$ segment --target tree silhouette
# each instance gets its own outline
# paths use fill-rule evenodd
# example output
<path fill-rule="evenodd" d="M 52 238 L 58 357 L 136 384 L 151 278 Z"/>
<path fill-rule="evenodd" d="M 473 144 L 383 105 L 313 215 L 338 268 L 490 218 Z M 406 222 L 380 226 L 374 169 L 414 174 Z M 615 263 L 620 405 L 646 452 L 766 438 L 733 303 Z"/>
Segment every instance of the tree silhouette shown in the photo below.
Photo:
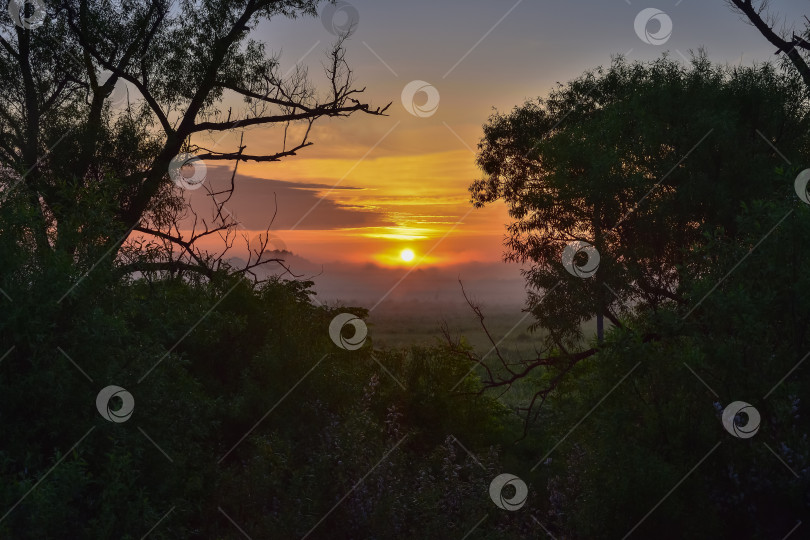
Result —
<path fill-rule="evenodd" d="M 204 230 L 183 238 L 175 224 L 186 208 L 181 191 L 170 181 L 169 170 L 178 155 L 187 152 L 205 161 L 276 162 L 312 145 L 310 128 L 320 118 L 357 114 L 383 115 L 387 107 L 373 108 L 359 99 L 363 89 L 355 88 L 343 45 L 353 29 L 340 34 L 328 55 L 324 91 L 318 92 L 306 70 L 297 66 L 286 76 L 279 71 L 279 59 L 251 34 L 265 20 L 315 15 L 318 0 L 253 0 L 174 3 L 162 0 L 141 3 L 75 0 L 49 1 L 43 13 L 22 12 L 40 25 L 20 24 L 11 9 L 0 23 L 0 76 L 6 82 L 0 90 L 0 164 L 3 168 L 2 198 L 14 196 L 39 217 L 31 222 L 29 239 L 34 254 L 57 252 L 73 260 L 78 268 L 89 269 L 103 252 L 117 253 L 132 230 L 153 237 L 165 255 L 136 262 L 138 249 L 128 251 L 133 271 L 146 268 L 195 269 L 210 274 L 212 260 L 193 247 L 197 239 L 214 233 L 233 233 L 235 223 L 222 207 L 229 193 L 209 193 L 217 204 L 213 218 L 204 222 Z M 226 150 L 198 146 L 202 134 L 223 135 L 257 126 L 277 126 L 285 130 L 282 148 L 250 152 L 243 143 Z M 241 97 L 244 107 L 223 109 L 224 99 Z M 287 129 L 296 124 L 303 126 L 295 131 Z M 179 253 L 167 255 L 174 246 Z"/>
<path fill-rule="evenodd" d="M 582 324 L 603 314 L 615 327 L 632 329 L 638 317 L 670 310 L 685 314 L 695 301 L 694 281 L 716 269 L 720 261 L 700 248 L 718 240 L 736 245 L 740 211 L 757 199 L 787 201 L 794 195 L 791 187 L 776 170 L 781 160 L 774 147 L 787 156 L 806 156 L 808 110 L 801 80 L 792 74 L 782 74 L 768 65 L 740 68 L 714 66 L 700 53 L 687 65 L 664 58 L 645 64 L 616 59 L 609 68 L 590 72 L 552 92 L 547 98 L 528 102 L 507 114 L 494 114 L 485 126 L 477 161 L 485 176 L 470 187 L 474 204 L 481 206 L 502 199 L 514 220 L 508 226 L 506 259 L 531 265 L 524 273 L 529 290 L 528 309 L 536 319 L 534 327 L 548 331 L 539 356 L 510 364 L 499 353 L 500 367 L 488 373 L 487 387 L 507 386 L 538 371 L 547 377 L 528 408 L 543 400 L 579 362 L 599 353 L 601 338 L 594 345 L 583 339 Z M 578 273 L 570 267 L 585 269 L 584 242 L 592 245 L 590 256 L 599 255 L 598 270 Z M 658 338 L 654 329 L 640 329 L 638 338 L 644 341 Z"/>
<path fill-rule="evenodd" d="M 810 21 L 805 16 L 804 29 L 799 35 L 793 29 L 789 37 L 776 29 L 777 22 L 776 17 L 768 12 L 770 2 L 766 0 L 755 2 L 751 0 L 727 0 L 728 4 L 737 12 L 743 15 L 770 43 L 776 47 L 776 54 L 784 54 L 788 61 L 801 76 L 806 86 L 810 89 L 810 67 L 807 62 L 810 54 Z"/>

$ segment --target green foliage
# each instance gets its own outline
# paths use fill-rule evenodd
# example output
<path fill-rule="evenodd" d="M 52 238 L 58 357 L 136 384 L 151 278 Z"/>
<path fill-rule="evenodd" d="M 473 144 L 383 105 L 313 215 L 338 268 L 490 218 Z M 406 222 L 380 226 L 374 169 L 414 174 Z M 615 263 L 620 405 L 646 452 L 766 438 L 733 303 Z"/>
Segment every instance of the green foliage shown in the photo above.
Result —
<path fill-rule="evenodd" d="M 0 536 L 18 538 L 140 538 L 159 522 L 149 538 L 239 538 L 240 534 L 219 508 L 254 537 L 300 537 L 317 525 L 312 538 L 403 537 L 438 537 L 450 528 L 462 535 L 483 515 L 493 514 L 483 530 L 492 538 L 515 538 L 514 523 L 499 513 L 487 496 L 488 482 L 500 472 L 501 447 L 517 437 L 519 420 L 491 398 L 450 394 L 448 390 L 467 373 L 468 365 L 439 347 L 394 351 L 342 351 L 328 338 L 328 325 L 339 310 L 313 305 L 308 282 L 272 281 L 260 287 L 223 274 L 206 283 L 177 279 L 119 281 L 114 270 L 100 266 L 83 278 L 72 294 L 57 302 L 78 278 L 70 264 L 54 259 L 53 265 L 29 265 L 24 244 L 8 242 L 9 234 L 3 234 L 1 258 L 8 263 L 3 276 L 4 316 L 0 321 L 0 350 L 12 350 L 0 363 L 0 420 L 5 438 L 0 455 L 0 509 L 11 512 L 0 522 Z M 134 394 L 135 413 L 120 425 L 104 420 L 95 409 L 96 393 L 112 383 Z M 0 229 L 8 232 L 25 213 L 26 201 L 13 199 L 0 210 Z M 457 441 L 476 454 L 480 464 L 467 455 Z M 364 317 L 366 310 L 349 309 Z"/>
<path fill-rule="evenodd" d="M 769 240 L 764 242 L 687 318 L 670 310 L 645 314 L 634 321 L 634 330 L 614 330 L 598 355 L 589 360 L 550 403 L 544 417 L 560 434 L 582 418 L 586 419 L 556 451 L 550 469 L 549 494 L 560 530 L 574 537 L 611 538 L 624 536 L 672 488 L 678 487 L 643 522 L 633 535 L 661 538 L 768 538 L 786 534 L 807 511 L 810 455 L 807 438 L 810 427 L 804 411 L 809 379 L 802 367 L 790 372 L 808 351 L 810 307 L 806 296 L 808 277 L 800 270 L 810 264 L 810 257 L 801 240 L 810 234 L 810 209 L 798 205 Z M 745 245 L 713 244 L 707 249 L 721 261 L 716 270 L 689 285 L 695 290 L 694 304 L 784 216 L 787 204 L 753 204 L 754 211 L 740 213 L 738 224 Z M 752 439 L 735 439 L 723 429 L 719 416 L 724 406 L 738 399 L 753 404 L 763 417 L 759 432 Z M 643 343 L 638 334 L 655 331 L 660 338 Z M 604 396 L 609 396 L 588 416 L 588 411 Z M 623 375 L 630 373 L 626 380 L 611 391 Z M 679 484 L 695 465 L 697 469 Z"/>

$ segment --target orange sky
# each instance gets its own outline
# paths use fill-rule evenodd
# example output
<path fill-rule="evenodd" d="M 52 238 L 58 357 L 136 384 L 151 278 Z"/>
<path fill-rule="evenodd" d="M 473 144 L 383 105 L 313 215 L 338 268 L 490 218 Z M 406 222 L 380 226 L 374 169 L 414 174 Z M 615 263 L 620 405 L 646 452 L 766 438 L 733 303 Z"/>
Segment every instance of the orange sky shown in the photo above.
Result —
<path fill-rule="evenodd" d="M 298 156 L 275 163 L 241 163 L 238 170 L 236 194 L 227 207 L 242 223 L 248 237 L 261 231 L 272 216 L 274 196 L 278 199 L 279 213 L 273 229 L 290 251 L 316 262 L 345 261 L 359 263 L 373 262 L 385 266 L 442 266 L 473 261 L 496 261 L 501 259 L 504 226 L 508 220 L 505 205 L 498 203 L 483 209 L 472 209 L 467 186 L 480 176 L 473 151 L 481 131 L 480 123 L 460 123 L 454 128 L 441 116 L 418 118 L 406 111 L 397 95 L 386 117 L 358 115 L 349 118 L 325 120 L 314 128 L 311 138 L 316 144 L 301 151 Z M 244 133 L 249 153 L 276 151 L 280 146 L 279 129 L 255 128 Z M 197 141 L 201 146 L 222 150 L 237 142 L 235 136 Z M 228 174 L 223 163 L 209 163 L 209 185 L 216 185 Z M 204 190 L 190 193 L 196 208 L 209 206 Z M 399 255 L 406 248 L 416 254 L 412 261 L 404 261 Z M 385 101 L 368 96 L 374 105 L 385 105 Z M 251 196 L 239 196 L 247 189 Z M 289 136 L 296 135 L 296 129 L 291 129 Z"/>
<path fill-rule="evenodd" d="M 406 265 L 399 257 L 401 249 L 410 248 L 416 255 L 414 263 L 438 265 L 474 260 L 491 260 L 499 258 L 503 226 L 507 219 L 505 208 L 502 204 L 474 211 L 469 202 L 468 184 L 478 175 L 469 149 L 414 155 L 368 157 L 361 161 L 355 158 L 308 158 L 292 160 L 269 166 L 258 164 L 241 165 L 239 170 L 247 175 L 260 177 L 268 175 L 297 183 L 315 182 L 359 189 L 332 189 L 328 187 L 311 190 L 315 196 L 322 197 L 352 212 L 374 214 L 380 217 L 367 224 L 330 230 L 306 230 L 310 222 L 316 221 L 324 203 L 317 200 L 289 228 L 277 231 L 292 250 L 306 257 L 321 261 L 344 260 L 355 262 L 373 261 L 387 265 Z M 285 200 L 279 199 L 280 212 L 284 211 Z"/>
<path fill-rule="evenodd" d="M 290 251 L 317 263 L 336 261 L 401 266 L 441 266 L 473 261 L 501 261 L 504 225 L 510 220 L 502 203 L 471 211 L 467 186 L 481 175 L 475 164 L 475 149 L 482 134 L 482 126 L 495 107 L 504 112 L 530 98 L 546 95 L 557 81 L 566 81 L 597 65 L 610 63 L 611 55 L 624 54 L 631 60 L 650 60 L 667 51 L 675 58 L 688 56 L 690 50 L 704 45 L 714 61 L 731 62 L 771 59 L 773 52 L 755 31 L 743 23 L 721 3 L 652 2 L 672 17 L 674 31 L 665 45 L 645 44 L 634 31 L 634 20 L 641 7 L 628 3 L 561 2 L 552 12 L 537 3 L 504 1 L 449 1 L 440 5 L 424 0 L 407 3 L 350 0 L 359 15 L 358 27 L 347 46 L 347 59 L 354 72 L 357 87 L 368 87 L 362 99 L 377 107 L 392 102 L 388 117 L 356 116 L 318 122 L 310 138 L 317 144 L 279 163 L 240 164 L 236 197 L 227 205 L 251 234 L 264 229 L 273 212 L 273 196 L 278 197 L 279 213 L 273 229 Z M 323 85 L 323 53 L 334 39 L 320 19 L 275 20 L 260 27 L 256 36 L 279 54 L 281 73 L 300 65 L 308 69 L 316 88 Z M 412 115 L 400 100 L 403 89 L 413 80 L 426 81 L 435 88 L 438 105 L 426 118 Z M 248 154 L 279 151 L 280 131 L 256 127 L 244 133 Z M 233 151 L 241 133 L 224 136 L 214 133 L 194 142 L 219 151 Z M 226 174 L 219 163 L 209 164 L 213 183 Z M 414 250 L 415 259 L 407 264 L 398 255 L 405 248 Z M 201 190 L 191 193 L 195 206 L 208 204 Z M 420 107 L 428 96 L 419 92 L 413 102 Z M 224 103 L 237 111 L 241 103 L 235 98 Z"/>

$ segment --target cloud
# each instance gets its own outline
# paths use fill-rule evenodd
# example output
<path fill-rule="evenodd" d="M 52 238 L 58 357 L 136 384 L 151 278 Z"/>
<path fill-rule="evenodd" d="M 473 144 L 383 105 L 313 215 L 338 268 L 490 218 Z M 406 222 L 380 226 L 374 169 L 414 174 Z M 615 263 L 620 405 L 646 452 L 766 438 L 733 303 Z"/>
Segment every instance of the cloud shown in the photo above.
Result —
<path fill-rule="evenodd" d="M 331 198 L 340 193 L 357 192 L 364 188 L 342 185 L 334 188 L 329 184 L 313 182 L 291 182 L 237 174 L 235 180 L 236 189 L 224 207 L 241 223 L 243 228 L 253 230 L 264 230 L 276 214 L 272 229 L 283 230 L 294 228 L 300 230 L 325 230 L 366 227 L 383 227 L 395 225 L 382 212 L 359 205 L 341 203 Z M 208 164 L 206 185 L 214 194 L 228 189 L 232 172 L 228 167 Z M 195 211 L 201 216 L 208 216 L 213 205 L 210 194 L 204 189 L 187 192 L 187 196 Z M 215 199 L 222 201 L 228 196 L 220 193 Z"/>

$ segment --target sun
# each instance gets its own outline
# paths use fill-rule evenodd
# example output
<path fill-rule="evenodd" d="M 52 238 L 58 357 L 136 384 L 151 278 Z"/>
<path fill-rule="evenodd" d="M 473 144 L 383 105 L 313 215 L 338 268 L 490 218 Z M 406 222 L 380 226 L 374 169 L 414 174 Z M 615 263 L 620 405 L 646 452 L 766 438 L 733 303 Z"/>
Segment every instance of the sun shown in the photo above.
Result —
<path fill-rule="evenodd" d="M 400 256 L 403 261 L 408 262 L 412 261 L 413 260 L 415 256 L 414 252 L 410 249 L 405 249 L 400 252 Z"/>

